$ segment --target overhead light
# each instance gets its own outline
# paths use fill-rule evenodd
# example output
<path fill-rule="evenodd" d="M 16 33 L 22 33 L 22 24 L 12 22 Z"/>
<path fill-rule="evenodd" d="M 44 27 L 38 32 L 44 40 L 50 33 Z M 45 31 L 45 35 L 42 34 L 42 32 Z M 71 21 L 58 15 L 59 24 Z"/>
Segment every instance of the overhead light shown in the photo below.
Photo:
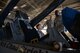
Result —
<path fill-rule="evenodd" d="M 19 6 L 15 6 L 14 9 L 17 9 L 18 7 Z"/>
<path fill-rule="evenodd" d="M 1 12 L 3 10 L 1 9 L 0 9 Z"/>
<path fill-rule="evenodd" d="M 47 21 L 45 18 L 44 21 Z"/>
<path fill-rule="evenodd" d="M 26 7 L 26 4 L 24 4 L 20 7 L 22 8 Z"/>
<path fill-rule="evenodd" d="M 28 17 L 28 19 L 31 19 L 31 17 Z"/>
<path fill-rule="evenodd" d="M 7 14 L 10 15 L 11 15 L 11 13 Z"/>

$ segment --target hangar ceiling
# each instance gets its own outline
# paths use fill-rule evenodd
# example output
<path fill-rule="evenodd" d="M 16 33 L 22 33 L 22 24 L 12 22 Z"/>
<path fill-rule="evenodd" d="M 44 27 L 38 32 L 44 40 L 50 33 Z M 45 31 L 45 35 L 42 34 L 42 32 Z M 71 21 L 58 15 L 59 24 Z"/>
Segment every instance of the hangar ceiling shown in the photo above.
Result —
<path fill-rule="evenodd" d="M 20 0 L 20 1 L 17 5 L 16 7 L 19 7 L 16 9 L 18 9 L 26 13 L 32 18 L 33 18 L 43 11 L 48 5 L 49 7 L 49 4 L 53 1 L 55 0 Z M 72 7 L 70 8 L 80 9 L 80 5 L 78 4 L 80 4 L 80 0 L 65 0 L 65 2 L 62 2 L 64 3 L 60 5 L 59 8 L 63 8 L 67 6 Z"/>
<path fill-rule="evenodd" d="M 32 17 L 29 19 L 32 19 L 39 14 L 47 7 L 48 7 L 51 2 L 55 0 L 20 0 L 18 4 L 14 7 L 13 12 L 12 10 L 10 14 L 9 12 L 9 17 L 11 17 L 12 18 L 15 13 L 14 11 L 16 10 L 20 10 L 27 14 L 28 14 L 28 16 Z M 61 10 L 62 9 L 65 7 L 67 7 L 67 6 L 75 9 L 80 10 L 80 0 L 65 0 L 57 9 Z M 3 8 L 4 10 L 4 6 L 6 6 L 6 5 L 10 0 L 0 0 L 0 12 L 1 12 Z M 53 13 L 54 15 L 54 10 Z"/>

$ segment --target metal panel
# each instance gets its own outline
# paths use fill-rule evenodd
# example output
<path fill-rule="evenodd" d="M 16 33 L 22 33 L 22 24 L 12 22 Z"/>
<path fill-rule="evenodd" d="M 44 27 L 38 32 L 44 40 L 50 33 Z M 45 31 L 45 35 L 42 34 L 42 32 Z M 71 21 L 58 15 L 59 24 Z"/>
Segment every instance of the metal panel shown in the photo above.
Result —
<path fill-rule="evenodd" d="M 79 42 L 80 40 L 80 35 L 79 37 L 80 31 L 80 27 L 79 20 L 80 22 L 79 16 L 80 18 L 80 12 L 71 8 L 67 8 L 69 7 L 65 8 L 62 10 L 62 19 L 63 23 L 66 28 L 74 37 L 78 39 Z"/>

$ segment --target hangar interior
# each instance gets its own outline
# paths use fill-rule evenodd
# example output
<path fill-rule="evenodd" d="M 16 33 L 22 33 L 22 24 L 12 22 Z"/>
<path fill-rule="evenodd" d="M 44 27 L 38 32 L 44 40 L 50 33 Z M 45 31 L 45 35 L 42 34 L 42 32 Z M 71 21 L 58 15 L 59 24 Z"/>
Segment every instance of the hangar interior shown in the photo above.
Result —
<path fill-rule="evenodd" d="M 0 0 L 0 53 L 5 53 L 5 52 L 9 53 L 13 52 L 11 53 L 71 53 L 69 52 L 74 53 L 79 53 L 80 49 L 80 22 L 79 24 L 80 18 L 79 20 L 80 14 L 80 0 Z"/>

